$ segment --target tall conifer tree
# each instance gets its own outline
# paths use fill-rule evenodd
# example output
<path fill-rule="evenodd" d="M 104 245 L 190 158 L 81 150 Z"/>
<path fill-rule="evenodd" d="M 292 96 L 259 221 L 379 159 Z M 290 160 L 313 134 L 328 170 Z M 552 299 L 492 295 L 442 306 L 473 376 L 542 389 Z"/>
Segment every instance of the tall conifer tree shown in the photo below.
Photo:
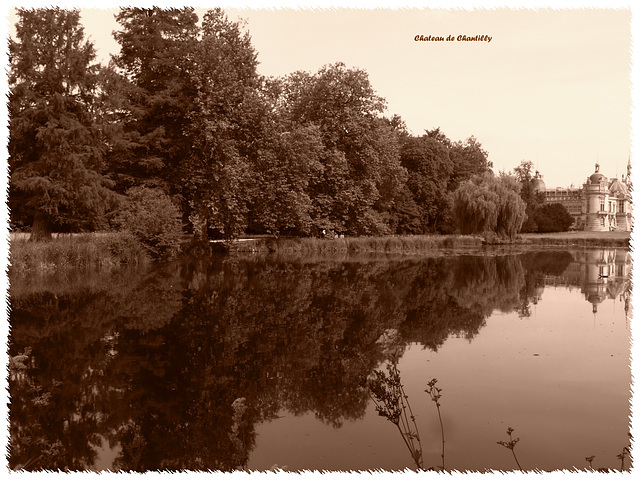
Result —
<path fill-rule="evenodd" d="M 99 65 L 93 63 L 95 56 L 93 45 L 84 39 L 84 32 L 79 22 L 80 16 L 78 10 L 48 9 L 17 10 L 16 40 L 10 39 L 9 107 L 10 127 L 9 150 L 10 184 L 9 202 L 13 223 L 32 224 L 31 240 L 50 239 L 52 229 L 90 229 L 95 227 L 112 198 L 107 179 L 101 174 L 104 144 L 94 108 Z"/>
<path fill-rule="evenodd" d="M 180 191 L 179 163 L 191 146 L 185 132 L 188 125 L 188 115 L 194 104 L 195 90 L 191 79 L 193 54 L 198 35 L 197 16 L 192 8 L 171 9 L 151 8 L 122 8 L 116 17 L 121 29 L 113 33 L 121 51 L 114 58 L 114 65 L 124 80 L 114 85 L 115 94 L 122 96 L 120 111 L 122 132 L 114 143 L 108 159 L 120 192 L 134 186 L 160 187 L 172 193 Z"/>

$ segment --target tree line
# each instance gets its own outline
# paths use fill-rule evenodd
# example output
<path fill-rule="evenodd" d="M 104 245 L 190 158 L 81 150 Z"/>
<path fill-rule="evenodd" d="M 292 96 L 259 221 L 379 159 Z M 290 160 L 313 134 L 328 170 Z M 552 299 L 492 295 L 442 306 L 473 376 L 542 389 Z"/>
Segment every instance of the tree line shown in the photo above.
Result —
<path fill-rule="evenodd" d="M 321 230 L 352 235 L 410 234 L 494 231 L 501 235 L 515 236 L 526 217 L 520 184 L 510 174 L 493 175 L 487 153 L 475 137 L 453 142 L 439 128 L 418 136 L 411 135 L 399 115 L 385 116 L 387 102 L 375 92 L 365 71 L 338 63 L 324 66 L 315 73 L 299 71 L 280 78 L 259 75 L 257 53 L 242 22 L 231 21 L 220 8 L 207 11 L 200 21 L 193 9 L 121 8 L 116 16 L 119 27 L 113 34 L 121 49 L 106 66 L 96 62 L 95 46 L 85 38 L 78 9 L 18 9 L 15 39 L 10 39 L 9 104 L 9 200 L 11 229 L 29 229 L 33 240 L 49 239 L 53 231 L 63 232 L 129 229 L 148 242 L 159 256 L 182 233 L 193 233 L 196 239 L 234 238 L 242 234 L 315 235 Z"/>

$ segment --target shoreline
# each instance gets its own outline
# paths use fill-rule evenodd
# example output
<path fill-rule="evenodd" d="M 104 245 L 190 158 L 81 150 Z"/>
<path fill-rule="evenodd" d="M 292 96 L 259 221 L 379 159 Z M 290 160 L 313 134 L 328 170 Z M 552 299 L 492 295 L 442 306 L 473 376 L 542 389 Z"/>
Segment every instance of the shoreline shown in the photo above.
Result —
<path fill-rule="evenodd" d="M 435 235 L 356 237 L 325 239 L 309 237 L 283 237 L 277 238 L 272 236 L 244 237 L 231 241 L 210 241 L 208 247 L 191 244 L 192 238 L 189 234 L 183 237 L 184 253 L 195 252 L 206 255 L 274 255 L 316 257 L 338 256 L 343 258 L 365 254 L 404 256 L 428 255 L 433 256 L 462 254 L 487 255 L 518 253 L 530 250 L 559 249 L 630 249 L 630 232 L 567 232 L 548 234 L 521 234 L 513 241 L 488 240 L 478 235 Z M 10 234 L 10 261 L 8 273 L 26 273 L 120 268 L 146 264 L 150 262 L 140 246 L 124 233 L 90 233 L 73 235 L 61 235 L 49 242 L 28 242 L 25 234 Z"/>
<path fill-rule="evenodd" d="M 488 240 L 478 235 L 437 235 L 354 237 L 327 239 L 304 237 L 266 237 L 242 238 L 228 242 L 220 241 L 211 241 L 211 251 L 221 253 L 369 253 L 392 254 L 417 254 L 438 251 L 463 252 L 476 251 L 480 253 L 498 250 L 513 251 L 520 251 L 532 248 L 605 248 L 630 249 L 630 232 L 564 232 L 544 234 L 520 234 L 514 241 Z"/>

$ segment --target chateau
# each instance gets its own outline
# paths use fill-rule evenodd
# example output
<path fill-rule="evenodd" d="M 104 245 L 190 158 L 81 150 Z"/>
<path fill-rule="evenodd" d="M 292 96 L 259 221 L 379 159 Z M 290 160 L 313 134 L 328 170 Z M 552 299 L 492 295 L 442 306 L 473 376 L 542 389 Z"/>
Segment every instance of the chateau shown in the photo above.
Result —
<path fill-rule="evenodd" d="M 623 175 L 621 180 L 615 178 L 608 180 L 599 170 L 599 164 L 595 164 L 595 172 L 587 178 L 582 188 L 565 188 L 547 189 L 538 171 L 532 181 L 534 190 L 543 194 L 545 203 L 560 203 L 567 209 L 574 219 L 573 229 L 591 231 L 630 231 L 632 226 L 632 214 L 630 185 L 630 170 L 631 166 L 629 161 L 627 168 L 627 176 Z"/>

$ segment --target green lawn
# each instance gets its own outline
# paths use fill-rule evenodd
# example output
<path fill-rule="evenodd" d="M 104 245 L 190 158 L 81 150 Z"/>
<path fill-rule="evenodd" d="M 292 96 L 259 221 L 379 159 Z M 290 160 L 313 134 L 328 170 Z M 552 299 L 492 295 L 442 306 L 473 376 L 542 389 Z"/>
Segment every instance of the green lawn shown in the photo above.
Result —
<path fill-rule="evenodd" d="M 618 231 L 606 232 L 569 231 L 571 232 L 542 233 L 520 234 L 523 239 L 547 238 L 562 239 L 601 239 L 622 240 L 630 238 L 630 232 Z"/>

